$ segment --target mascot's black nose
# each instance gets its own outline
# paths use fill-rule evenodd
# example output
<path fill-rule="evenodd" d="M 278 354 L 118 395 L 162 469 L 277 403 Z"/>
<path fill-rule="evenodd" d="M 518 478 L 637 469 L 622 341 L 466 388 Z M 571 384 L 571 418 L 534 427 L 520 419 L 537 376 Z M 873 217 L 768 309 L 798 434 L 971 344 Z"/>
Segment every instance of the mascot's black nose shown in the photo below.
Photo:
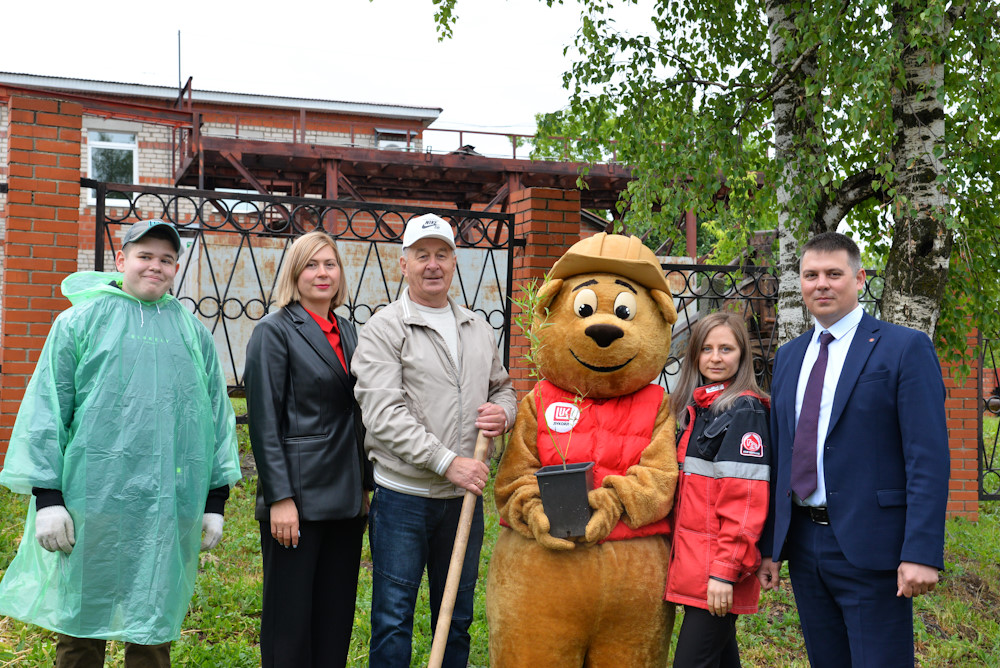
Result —
<path fill-rule="evenodd" d="M 594 340 L 598 346 L 604 348 L 609 346 L 616 340 L 624 335 L 624 331 L 620 328 L 614 325 L 606 324 L 597 324 L 586 327 L 585 334 Z"/>

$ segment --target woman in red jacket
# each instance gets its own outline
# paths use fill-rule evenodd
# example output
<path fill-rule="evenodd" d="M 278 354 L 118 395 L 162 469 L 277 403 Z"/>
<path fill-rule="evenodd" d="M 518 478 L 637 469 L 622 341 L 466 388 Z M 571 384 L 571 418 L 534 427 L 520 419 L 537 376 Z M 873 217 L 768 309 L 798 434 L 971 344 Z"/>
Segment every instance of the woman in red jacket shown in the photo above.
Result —
<path fill-rule="evenodd" d="M 679 381 L 671 396 L 679 433 L 677 457 L 682 473 L 678 486 L 674 510 L 674 536 L 664 599 L 684 605 L 684 615 L 673 663 L 676 667 L 707 666 L 740 667 L 735 625 L 738 614 L 757 612 L 760 586 L 755 573 L 761 559 L 757 544 L 767 516 L 769 499 L 770 461 L 768 423 L 768 399 L 755 380 L 748 335 L 742 318 L 732 313 L 717 312 L 702 318 L 692 330 Z"/>

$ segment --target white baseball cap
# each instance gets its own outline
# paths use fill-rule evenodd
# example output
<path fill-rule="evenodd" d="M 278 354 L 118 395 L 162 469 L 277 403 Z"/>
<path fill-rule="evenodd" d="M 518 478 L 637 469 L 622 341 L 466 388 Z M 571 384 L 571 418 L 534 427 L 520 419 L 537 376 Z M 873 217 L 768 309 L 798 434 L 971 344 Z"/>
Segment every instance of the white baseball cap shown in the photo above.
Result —
<path fill-rule="evenodd" d="M 434 238 L 442 240 L 455 250 L 456 246 L 452 229 L 449 223 L 435 214 L 427 214 L 410 219 L 406 225 L 402 240 L 403 251 L 424 238 Z"/>

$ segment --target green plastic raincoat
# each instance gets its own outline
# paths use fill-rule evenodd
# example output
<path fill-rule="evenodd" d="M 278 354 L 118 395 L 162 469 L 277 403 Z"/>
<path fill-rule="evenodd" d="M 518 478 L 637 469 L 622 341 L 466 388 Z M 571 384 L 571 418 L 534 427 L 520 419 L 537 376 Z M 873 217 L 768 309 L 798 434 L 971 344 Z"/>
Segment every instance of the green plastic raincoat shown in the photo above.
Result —
<path fill-rule="evenodd" d="M 74 305 L 55 320 L 21 404 L 11 438 L 0 482 L 15 492 L 28 494 L 35 487 L 61 490 L 74 524 L 76 544 L 71 554 L 45 551 L 34 538 L 35 503 L 30 504 L 20 548 L 0 583 L 0 613 L 72 636 L 112 639 L 147 645 L 176 640 L 194 588 L 204 509 L 209 489 L 234 484 L 240 477 L 233 412 L 211 334 L 170 294 L 153 303 L 142 302 L 110 283 L 121 284 L 121 273 L 79 272 L 64 279 L 61 291 Z"/>

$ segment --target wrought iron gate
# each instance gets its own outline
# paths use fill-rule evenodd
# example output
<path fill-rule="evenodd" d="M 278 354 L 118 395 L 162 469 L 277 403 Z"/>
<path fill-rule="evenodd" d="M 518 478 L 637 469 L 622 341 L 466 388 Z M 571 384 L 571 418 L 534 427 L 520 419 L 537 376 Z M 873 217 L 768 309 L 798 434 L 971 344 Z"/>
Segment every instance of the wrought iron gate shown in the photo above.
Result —
<path fill-rule="evenodd" d="M 99 271 L 112 267 L 114 254 L 127 225 L 142 219 L 159 218 L 175 223 L 186 245 L 172 292 L 199 317 L 213 334 L 231 390 L 241 389 L 245 348 L 254 324 L 269 312 L 277 276 L 292 240 L 313 229 L 324 229 L 338 241 L 349 291 L 348 303 L 341 307 L 342 314 L 361 325 L 377 310 L 397 298 L 404 283 L 398 261 L 403 230 L 409 218 L 432 212 L 451 222 L 456 234 L 458 263 L 451 295 L 460 303 L 483 316 L 497 332 L 497 346 L 502 350 L 505 364 L 509 366 L 509 351 L 513 239 L 511 214 L 338 200 L 326 200 L 106 183 L 83 179 L 80 184 L 95 190 L 96 208 L 94 268 Z"/>
<path fill-rule="evenodd" d="M 1000 421 L 1000 338 L 983 336 L 980 331 L 980 343 L 982 354 L 980 361 L 980 380 L 978 384 L 978 403 L 980 407 L 979 426 L 979 442 L 980 446 L 979 467 L 979 499 L 984 500 L 1000 500 L 1000 459 L 998 459 L 998 436 Z"/>

